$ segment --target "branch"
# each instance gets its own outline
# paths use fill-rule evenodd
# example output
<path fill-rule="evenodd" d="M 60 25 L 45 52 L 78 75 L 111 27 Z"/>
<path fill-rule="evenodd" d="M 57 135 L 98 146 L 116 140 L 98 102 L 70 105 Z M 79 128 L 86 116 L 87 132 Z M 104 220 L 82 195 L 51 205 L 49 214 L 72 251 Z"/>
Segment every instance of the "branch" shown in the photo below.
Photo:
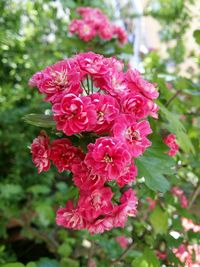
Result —
<path fill-rule="evenodd" d="M 167 107 L 170 103 L 171 105 L 171 103 L 179 94 L 182 90 L 181 89 L 177 91 L 167 102 L 165 106 Z"/>
<path fill-rule="evenodd" d="M 110 266 L 115 266 L 116 263 L 120 263 L 123 258 L 127 255 L 130 250 L 134 248 L 135 244 L 136 243 L 133 243 L 130 245 L 129 246 L 116 260 L 112 261 Z"/>
<path fill-rule="evenodd" d="M 199 184 L 196 189 L 192 195 L 191 201 L 189 203 L 188 208 L 190 209 L 198 196 L 200 193 L 200 184 Z"/>

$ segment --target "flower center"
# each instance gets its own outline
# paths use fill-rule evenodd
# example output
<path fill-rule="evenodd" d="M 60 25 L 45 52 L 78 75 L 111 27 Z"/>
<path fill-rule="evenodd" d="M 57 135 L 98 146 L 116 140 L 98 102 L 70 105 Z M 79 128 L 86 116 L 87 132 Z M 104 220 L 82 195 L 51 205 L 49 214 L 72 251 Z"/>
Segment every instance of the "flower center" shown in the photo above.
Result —
<path fill-rule="evenodd" d="M 110 156 L 106 154 L 104 157 L 104 162 L 110 163 L 113 162 L 112 156 L 111 158 Z"/>
<path fill-rule="evenodd" d="M 132 128 L 130 126 L 127 130 L 125 135 L 127 139 L 131 142 L 135 141 L 139 141 L 141 139 L 140 134 L 138 131 L 130 129 Z"/>

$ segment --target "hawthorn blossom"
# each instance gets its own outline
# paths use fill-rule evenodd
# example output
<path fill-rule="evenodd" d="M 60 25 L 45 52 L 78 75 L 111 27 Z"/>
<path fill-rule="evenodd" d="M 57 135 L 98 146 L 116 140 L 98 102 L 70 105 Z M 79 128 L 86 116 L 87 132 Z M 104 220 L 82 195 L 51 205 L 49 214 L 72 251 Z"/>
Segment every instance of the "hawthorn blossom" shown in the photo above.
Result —
<path fill-rule="evenodd" d="M 168 151 L 168 155 L 171 156 L 175 156 L 177 153 L 179 149 L 179 146 L 176 141 L 176 137 L 175 135 L 171 133 L 172 134 L 170 134 L 163 138 L 163 142 L 171 149 Z"/>
<path fill-rule="evenodd" d="M 50 142 L 49 138 L 44 131 L 41 131 L 40 135 L 36 138 L 33 141 L 30 148 L 32 156 L 32 160 L 35 165 L 38 169 L 38 173 L 40 173 L 43 171 L 48 171 L 50 167 L 50 157 L 51 151 L 50 146 Z"/>
<path fill-rule="evenodd" d="M 58 123 L 57 124 L 56 126 L 58 130 L 62 130 L 65 134 L 69 136 L 78 133 L 91 130 L 95 124 L 96 122 L 96 114 L 94 104 L 93 106 L 89 97 L 77 97 L 76 95 L 72 94 L 68 94 L 63 96 L 60 102 L 61 103 L 55 103 L 52 108 L 54 116 L 54 120 Z"/>
<path fill-rule="evenodd" d="M 85 228 L 86 223 L 84 219 L 81 215 L 79 211 L 80 210 L 76 208 L 75 209 L 72 201 L 68 201 L 65 208 L 59 208 L 56 214 L 56 221 L 57 225 L 64 226 L 62 227 L 79 230 Z"/>
<path fill-rule="evenodd" d="M 146 137 L 148 135 L 153 132 L 152 131 L 148 122 L 149 121 L 142 121 L 137 123 L 137 122 L 132 119 L 132 116 L 126 115 L 121 115 L 115 123 L 113 127 L 113 133 L 114 137 L 119 139 L 126 144 L 129 151 L 133 157 L 137 157 L 141 155 L 146 149 L 148 147 L 152 144 L 151 143 Z"/>
<path fill-rule="evenodd" d="M 124 144 L 119 140 L 115 138 L 109 137 L 103 137 L 96 140 L 95 144 L 89 144 L 88 147 L 88 152 L 84 160 L 87 165 L 92 169 L 93 173 L 97 174 L 98 175 L 106 176 L 108 180 L 112 180 L 124 174 L 124 170 L 131 162 L 131 155 Z"/>
<path fill-rule="evenodd" d="M 119 236 L 115 238 L 115 239 L 119 245 L 120 245 L 122 249 L 125 249 L 128 245 L 129 241 L 128 243 L 128 238 L 124 236 Z"/>
<path fill-rule="evenodd" d="M 65 138 L 61 138 L 53 141 L 51 147 L 51 157 L 50 157 L 53 162 L 53 163 L 57 168 L 59 172 L 64 172 L 62 171 L 67 170 L 71 171 L 72 167 L 77 164 L 79 164 L 84 157 L 84 155 L 78 148 L 74 147 L 69 139 Z"/>
<path fill-rule="evenodd" d="M 140 93 L 146 97 L 150 99 L 154 99 L 158 98 L 159 94 L 155 87 L 155 85 L 142 78 L 139 71 L 135 70 L 137 69 L 133 70 L 129 69 L 126 74 L 126 78 L 128 86 L 129 87 L 131 92 L 138 93 Z"/>

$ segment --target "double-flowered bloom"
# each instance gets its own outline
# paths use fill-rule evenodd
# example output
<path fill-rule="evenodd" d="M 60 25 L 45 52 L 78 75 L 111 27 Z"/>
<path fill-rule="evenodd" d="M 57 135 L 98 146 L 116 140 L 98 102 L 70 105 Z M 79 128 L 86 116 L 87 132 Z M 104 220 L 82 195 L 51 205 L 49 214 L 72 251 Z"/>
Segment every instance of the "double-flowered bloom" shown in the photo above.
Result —
<path fill-rule="evenodd" d="M 33 75 L 29 83 L 32 87 L 37 87 L 40 93 L 45 94 L 45 101 L 51 102 L 53 119 L 56 123 L 57 130 L 61 132 L 63 137 L 50 142 L 49 137 L 43 132 L 34 140 L 31 146 L 32 159 L 39 172 L 48 170 L 51 163 L 56 166 L 59 172 L 71 171 L 74 184 L 79 190 L 79 197 L 76 202 L 68 201 L 66 207 L 58 209 L 56 218 L 57 224 L 70 229 L 87 229 L 91 233 L 102 233 L 116 227 L 124 227 L 129 216 L 135 216 L 137 209 L 137 199 L 135 193 L 130 187 L 135 180 L 137 173 L 137 168 L 134 163 L 134 158 L 141 156 L 151 144 L 147 136 L 152 133 L 147 117 L 152 116 L 156 119 L 158 108 L 153 99 L 158 98 L 158 93 L 154 85 L 143 79 L 138 71 L 134 70 L 123 71 L 123 63 L 115 58 L 107 58 L 91 52 L 79 54 L 72 58 L 61 61 Z M 115 195 L 117 188 L 128 187 L 119 194 Z M 79 144 L 73 145 L 73 135 L 79 140 Z M 97 24 L 100 18 L 96 16 Z M 83 9 L 81 14 L 85 14 Z M 81 145 L 84 140 L 84 146 Z"/>

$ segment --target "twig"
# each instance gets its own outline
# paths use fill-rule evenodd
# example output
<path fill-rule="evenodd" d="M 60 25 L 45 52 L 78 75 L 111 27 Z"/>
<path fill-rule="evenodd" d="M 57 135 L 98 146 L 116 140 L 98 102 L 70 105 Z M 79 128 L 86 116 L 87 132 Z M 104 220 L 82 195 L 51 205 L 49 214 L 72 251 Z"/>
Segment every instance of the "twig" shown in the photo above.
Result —
<path fill-rule="evenodd" d="M 135 245 L 135 243 L 133 243 L 130 245 L 129 246 L 116 260 L 112 261 L 110 266 L 114 266 L 114 264 L 118 263 L 122 262 L 121 261 L 128 253 Z"/>
<path fill-rule="evenodd" d="M 167 102 L 165 106 L 167 106 L 165 107 L 169 106 L 170 103 L 171 105 L 171 103 L 179 94 L 182 90 L 181 89 L 177 91 Z"/>
<path fill-rule="evenodd" d="M 192 195 L 191 201 L 189 203 L 188 208 L 190 209 L 198 196 L 200 193 L 200 184 L 199 184 L 196 189 Z"/>

